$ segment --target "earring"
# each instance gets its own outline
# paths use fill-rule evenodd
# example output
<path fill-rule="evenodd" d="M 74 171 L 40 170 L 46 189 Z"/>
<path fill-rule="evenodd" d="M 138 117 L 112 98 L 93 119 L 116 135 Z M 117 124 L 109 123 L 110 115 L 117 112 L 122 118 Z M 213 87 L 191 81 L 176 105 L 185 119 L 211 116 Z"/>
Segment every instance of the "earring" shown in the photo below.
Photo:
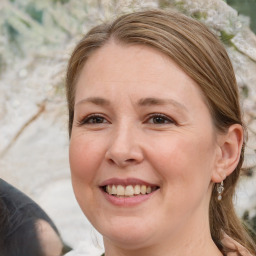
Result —
<path fill-rule="evenodd" d="M 217 185 L 217 189 L 218 195 L 217 199 L 220 201 L 222 198 L 222 194 L 224 190 L 224 185 L 222 180 L 221 183 Z"/>

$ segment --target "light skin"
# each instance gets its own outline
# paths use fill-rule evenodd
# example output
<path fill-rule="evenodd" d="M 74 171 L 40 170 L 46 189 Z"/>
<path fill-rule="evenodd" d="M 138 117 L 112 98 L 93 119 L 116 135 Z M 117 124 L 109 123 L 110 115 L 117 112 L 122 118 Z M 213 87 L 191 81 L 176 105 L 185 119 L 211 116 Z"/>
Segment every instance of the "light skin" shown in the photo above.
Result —
<path fill-rule="evenodd" d="M 129 46 L 111 41 L 91 55 L 82 70 L 76 86 L 74 120 L 70 142 L 70 160 L 73 188 L 80 207 L 94 226 L 103 236 L 106 256 L 127 255 L 140 255 L 205 256 L 222 255 L 213 242 L 209 230 L 208 208 L 213 182 L 220 182 L 233 171 L 238 161 L 242 142 L 242 128 L 238 125 L 233 125 L 225 135 L 217 133 L 205 101 L 197 84 L 189 77 L 173 62 L 157 50 L 144 46 L 137 45 Z M 129 183 L 129 178 L 136 179 L 157 186 L 157 190 L 135 204 L 132 198 L 116 199 L 104 192 L 101 186 L 111 180 L 112 183 Z"/>
<path fill-rule="evenodd" d="M 43 220 L 44 219 L 39 219 L 36 224 L 37 229 L 37 233 L 40 243 L 40 245 L 42 249 L 45 256 L 60 256 L 62 252 L 62 248 L 63 246 L 61 241 L 59 237 L 54 230 L 47 221 Z"/>

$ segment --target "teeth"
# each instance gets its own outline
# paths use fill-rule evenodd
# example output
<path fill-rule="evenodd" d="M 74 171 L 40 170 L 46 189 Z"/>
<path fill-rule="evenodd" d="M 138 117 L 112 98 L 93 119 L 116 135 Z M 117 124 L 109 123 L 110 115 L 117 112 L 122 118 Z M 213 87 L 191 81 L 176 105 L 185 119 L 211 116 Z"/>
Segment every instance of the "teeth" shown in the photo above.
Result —
<path fill-rule="evenodd" d="M 120 185 L 118 185 L 117 188 L 117 195 L 120 196 L 124 196 L 125 192 L 125 190 L 124 186 Z"/>
<path fill-rule="evenodd" d="M 144 185 L 136 185 L 134 186 L 130 185 L 126 186 L 118 185 L 107 185 L 106 187 L 106 191 L 109 195 L 110 194 L 117 196 L 124 196 L 129 197 L 141 194 L 143 195 L 148 194 L 157 189 L 156 187 L 152 187 Z"/>
<path fill-rule="evenodd" d="M 133 196 L 134 195 L 134 191 L 133 186 L 129 185 L 130 186 L 126 186 L 125 191 L 125 196 Z"/>
<path fill-rule="evenodd" d="M 106 192 L 109 194 L 112 194 L 112 187 L 108 185 L 106 188 Z"/>
<path fill-rule="evenodd" d="M 141 189 L 141 194 L 146 194 L 146 191 L 147 189 L 145 185 L 143 185 L 139 188 Z"/>
<path fill-rule="evenodd" d="M 140 194 L 140 185 L 136 185 L 134 188 L 134 194 L 136 195 Z"/>
<path fill-rule="evenodd" d="M 111 194 L 116 195 L 117 193 L 117 189 L 115 185 L 113 185 L 111 189 Z"/>

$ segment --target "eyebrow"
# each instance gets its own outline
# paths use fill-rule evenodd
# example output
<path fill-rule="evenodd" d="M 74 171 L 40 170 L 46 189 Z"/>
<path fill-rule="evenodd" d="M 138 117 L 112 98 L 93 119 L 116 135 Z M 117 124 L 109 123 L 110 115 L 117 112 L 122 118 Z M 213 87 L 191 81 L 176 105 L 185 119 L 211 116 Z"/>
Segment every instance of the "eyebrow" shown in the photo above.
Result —
<path fill-rule="evenodd" d="M 110 101 L 106 99 L 99 97 L 91 97 L 83 99 L 79 101 L 74 105 L 78 105 L 86 103 L 92 103 L 96 105 L 102 106 L 106 106 L 110 105 Z"/>
<path fill-rule="evenodd" d="M 138 101 L 137 104 L 138 105 L 143 107 L 144 106 L 164 105 L 172 105 L 177 108 L 182 109 L 186 111 L 188 111 L 188 109 L 181 103 L 173 99 L 169 99 L 160 98 L 151 97 L 147 98 L 143 98 Z M 90 103 L 101 106 L 107 106 L 111 105 L 111 102 L 109 100 L 99 97 L 90 97 L 81 100 L 74 105 L 78 105 L 86 103 Z"/>
<path fill-rule="evenodd" d="M 161 105 L 172 105 L 177 108 L 180 108 L 186 111 L 188 110 L 185 105 L 173 99 L 169 99 L 157 98 L 152 97 L 148 98 L 145 98 L 141 99 L 138 101 L 138 105 L 143 106 Z"/>

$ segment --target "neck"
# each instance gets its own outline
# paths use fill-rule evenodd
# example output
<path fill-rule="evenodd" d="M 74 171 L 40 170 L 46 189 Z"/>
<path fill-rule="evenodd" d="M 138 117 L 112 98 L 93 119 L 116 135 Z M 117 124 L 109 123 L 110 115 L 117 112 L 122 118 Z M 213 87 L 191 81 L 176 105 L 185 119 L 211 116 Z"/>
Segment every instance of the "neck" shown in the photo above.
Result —
<path fill-rule="evenodd" d="M 214 243 L 211 238 L 206 240 L 205 237 L 197 240 L 196 242 L 192 242 L 196 240 L 194 236 L 194 237 L 186 241 L 179 242 L 175 239 L 171 242 L 164 242 L 146 247 L 142 248 L 132 248 L 134 249 L 123 248 L 115 244 L 112 244 L 104 240 L 105 248 L 105 256 L 145 256 L 143 255 L 152 256 L 193 256 L 205 256 L 207 252 L 207 256 L 222 256 L 222 254 Z"/>
<path fill-rule="evenodd" d="M 190 256 L 205 256 L 207 252 L 207 256 L 222 256 L 222 254 L 212 240 L 207 241 L 198 240 L 197 244 L 186 243 L 179 243 L 179 246 L 175 245 L 170 246 L 170 242 L 168 245 L 162 243 L 157 245 L 136 249 L 132 249 L 122 248 L 112 244 L 105 243 L 105 256 L 145 256 L 143 255 L 152 256 Z"/>
<path fill-rule="evenodd" d="M 136 247 L 132 247 L 128 245 L 124 245 L 120 243 L 116 243 L 104 237 L 105 252 L 105 256 L 145 256 L 143 255 L 152 256 L 205 256 L 207 253 L 207 256 L 222 256 L 222 254 L 217 247 L 213 241 L 211 237 L 208 218 L 204 219 L 206 220 L 200 219 L 199 223 L 198 221 L 191 223 L 197 223 L 197 225 L 192 224 L 186 222 L 180 230 L 180 232 L 177 232 L 173 235 L 167 235 L 155 240 L 156 242 L 151 241 L 144 244 L 146 245 L 141 245 L 141 244 Z"/>

